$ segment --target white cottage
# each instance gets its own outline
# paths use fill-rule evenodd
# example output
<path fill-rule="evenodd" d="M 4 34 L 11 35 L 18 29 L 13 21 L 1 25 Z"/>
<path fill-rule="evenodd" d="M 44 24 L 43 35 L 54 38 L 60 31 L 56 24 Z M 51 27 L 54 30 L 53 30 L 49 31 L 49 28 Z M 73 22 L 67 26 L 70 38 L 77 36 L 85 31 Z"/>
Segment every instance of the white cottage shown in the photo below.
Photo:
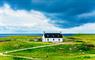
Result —
<path fill-rule="evenodd" d="M 44 33 L 42 37 L 42 42 L 63 42 L 63 37 L 61 33 Z"/>

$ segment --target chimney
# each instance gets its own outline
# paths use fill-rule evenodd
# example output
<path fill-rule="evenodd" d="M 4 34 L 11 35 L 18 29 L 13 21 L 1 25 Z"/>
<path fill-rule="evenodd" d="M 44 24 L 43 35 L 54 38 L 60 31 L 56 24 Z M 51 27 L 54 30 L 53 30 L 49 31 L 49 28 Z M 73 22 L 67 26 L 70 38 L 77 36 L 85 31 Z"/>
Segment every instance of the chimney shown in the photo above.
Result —
<path fill-rule="evenodd" d="M 45 31 L 43 31 L 43 34 L 45 34 Z"/>
<path fill-rule="evenodd" d="M 62 32 L 60 30 L 60 34 L 62 34 Z"/>

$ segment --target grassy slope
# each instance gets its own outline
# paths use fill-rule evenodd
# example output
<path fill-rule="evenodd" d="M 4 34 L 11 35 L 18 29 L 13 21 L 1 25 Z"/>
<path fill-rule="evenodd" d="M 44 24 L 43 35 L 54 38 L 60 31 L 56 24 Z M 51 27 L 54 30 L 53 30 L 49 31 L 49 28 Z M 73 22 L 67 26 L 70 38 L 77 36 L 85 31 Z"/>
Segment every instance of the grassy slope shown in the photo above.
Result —
<path fill-rule="evenodd" d="M 41 36 L 9 36 L 7 37 L 0 37 L 0 41 L 5 40 L 5 41 L 10 40 L 29 40 L 33 41 L 34 39 L 41 38 Z"/>
<path fill-rule="evenodd" d="M 66 37 L 66 41 L 71 41 L 69 40 L 74 41 L 82 41 L 88 43 L 95 44 L 95 34 L 77 34 L 75 35 Z"/>
<path fill-rule="evenodd" d="M 84 56 L 82 55 L 91 54 L 89 53 L 94 54 L 95 52 L 95 50 L 90 50 L 92 49 L 87 48 L 87 50 L 81 49 L 81 45 L 79 44 L 76 44 L 72 45 L 60 45 L 52 47 L 48 47 L 36 49 L 29 50 L 17 52 L 15 53 L 9 53 L 13 55 L 22 56 L 33 57 L 34 59 L 38 58 L 36 59 L 47 60 L 52 60 L 50 59 L 55 60 L 64 60 L 62 59 L 71 60 L 76 60 L 80 59 L 78 60 L 91 58 L 90 56 Z M 92 51 L 94 52 L 89 52 Z M 84 47 L 83 46 L 83 48 L 84 48 Z"/>
<path fill-rule="evenodd" d="M 93 60 L 91 59 L 95 60 L 95 56 L 88 56 L 89 54 L 93 55 L 91 54 L 95 54 L 95 47 L 87 47 L 87 45 L 81 44 L 77 45 L 76 44 L 72 45 L 61 45 L 53 47 L 49 47 L 37 49 L 30 50 L 13 53 L 9 53 L 11 54 L 15 56 L 15 55 L 19 56 L 23 56 L 32 57 L 35 59 L 42 60 L 64 60 L 62 59 L 67 60 L 83 60 L 83 59 L 85 60 L 90 59 L 88 60 Z M 33 41 L 30 42 L 29 40 L 34 40 L 36 37 L 30 37 L 29 38 L 26 36 L 27 37 L 23 36 L 25 37 L 21 36 L 23 37 L 15 36 L 14 37 L 10 37 L 8 38 L 14 40 L 15 38 L 15 41 L 5 42 L 0 43 L 0 50 L 3 51 L 17 49 L 22 48 L 34 46 L 45 45 L 50 43 L 33 42 Z M 94 45 L 95 43 L 95 35 L 87 35 L 79 34 L 81 35 L 76 35 L 67 37 L 63 37 L 65 38 L 65 41 L 71 42 L 69 41 L 74 42 L 79 42 L 84 43 L 84 42 L 88 44 L 89 43 Z M 39 37 L 37 37 L 37 38 L 41 38 Z M 2 49 L 3 47 L 3 50 Z M 87 56 L 84 56 L 85 55 Z"/>
<path fill-rule="evenodd" d="M 89 35 L 84 34 L 80 35 L 82 34 L 75 36 L 81 39 L 79 40 L 81 40 L 88 43 L 95 44 L 95 34 L 87 34 Z"/>
<path fill-rule="evenodd" d="M 12 57 L 10 57 L 0 56 L 0 60 L 12 60 Z"/>
<path fill-rule="evenodd" d="M 35 36 L 30 37 L 32 36 L 13 36 L 9 37 L 1 38 L 1 40 L 5 39 L 5 40 L 9 40 L 11 41 L 0 42 L 0 52 L 8 51 L 12 50 L 25 48 L 37 46 L 45 45 L 52 44 L 50 43 L 34 42 L 33 40 L 36 38 Z M 37 37 L 38 39 L 39 37 L 40 36 Z M 8 38 L 9 39 L 7 39 L 7 38 Z"/>
<path fill-rule="evenodd" d="M 35 42 L 31 42 L 27 43 L 29 42 L 17 41 L 11 41 L 9 42 L 4 42 L 0 43 L 0 52 L 8 51 L 18 49 L 27 48 L 31 47 L 44 45 L 48 45 L 50 43 L 45 43 Z"/>

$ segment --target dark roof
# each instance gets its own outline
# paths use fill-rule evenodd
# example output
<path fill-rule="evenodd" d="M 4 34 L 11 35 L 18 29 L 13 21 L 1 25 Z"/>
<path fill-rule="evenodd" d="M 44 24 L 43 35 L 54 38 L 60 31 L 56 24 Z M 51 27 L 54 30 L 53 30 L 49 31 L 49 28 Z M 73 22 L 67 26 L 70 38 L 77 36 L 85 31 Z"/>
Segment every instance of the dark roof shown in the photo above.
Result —
<path fill-rule="evenodd" d="M 62 34 L 58 33 L 46 33 L 44 34 L 45 38 L 62 38 Z"/>

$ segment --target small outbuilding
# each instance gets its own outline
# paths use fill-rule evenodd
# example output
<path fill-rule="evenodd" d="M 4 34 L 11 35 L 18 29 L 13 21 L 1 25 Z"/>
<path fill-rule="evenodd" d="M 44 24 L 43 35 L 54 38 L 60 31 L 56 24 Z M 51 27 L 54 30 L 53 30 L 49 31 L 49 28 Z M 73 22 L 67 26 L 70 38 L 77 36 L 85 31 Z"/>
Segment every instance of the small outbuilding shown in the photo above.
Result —
<path fill-rule="evenodd" d="M 44 33 L 42 37 L 42 42 L 63 42 L 63 35 L 60 33 Z"/>

